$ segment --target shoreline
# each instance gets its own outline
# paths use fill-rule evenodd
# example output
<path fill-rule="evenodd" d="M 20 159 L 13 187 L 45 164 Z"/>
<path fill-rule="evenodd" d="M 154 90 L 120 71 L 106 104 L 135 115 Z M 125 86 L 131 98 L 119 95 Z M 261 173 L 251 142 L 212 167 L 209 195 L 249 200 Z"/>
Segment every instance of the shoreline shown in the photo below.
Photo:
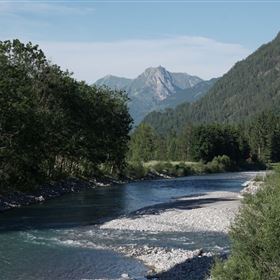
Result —
<path fill-rule="evenodd" d="M 151 206 L 139 211 L 134 215 L 112 220 L 100 226 L 101 229 L 109 229 L 138 231 L 163 233 L 174 232 L 183 233 L 200 232 L 206 239 L 209 233 L 216 234 L 218 239 L 221 234 L 226 235 L 230 226 L 240 205 L 240 200 L 239 193 L 223 192 L 219 192 L 215 194 L 219 199 L 213 203 L 214 194 L 201 195 L 178 199 L 179 208 L 171 202 L 171 209 L 163 210 L 157 205 Z M 156 279 L 165 280 L 172 279 L 181 280 L 185 279 L 198 280 L 205 279 L 208 275 L 209 270 L 213 264 L 215 257 L 221 257 L 226 258 L 228 251 L 224 248 L 217 248 L 215 252 L 203 248 L 199 248 L 192 250 L 178 248 L 154 247 L 145 245 L 143 246 L 123 246 L 112 249 L 117 252 L 141 261 L 148 267 L 149 271 L 145 278 L 150 279 Z M 180 209 L 183 204 L 186 204 L 186 208 Z M 168 203 L 161 205 L 165 207 Z"/>
<path fill-rule="evenodd" d="M 164 174 L 156 173 L 149 172 L 146 176 L 141 178 L 135 179 L 131 178 L 115 179 L 108 177 L 99 178 L 97 179 L 95 178 L 91 180 L 84 180 L 76 178 L 69 178 L 64 180 L 47 183 L 41 185 L 34 191 L 29 191 L 25 192 L 21 191 L 13 191 L 7 194 L 3 195 L 0 194 L 0 214 L 7 211 L 31 205 L 40 203 L 44 203 L 49 200 L 60 197 L 66 194 L 77 193 L 86 190 L 92 189 L 98 187 L 106 187 L 114 185 L 119 185 L 128 183 L 133 182 L 139 182 L 147 180 L 170 179 L 175 178 Z"/>
<path fill-rule="evenodd" d="M 86 190 L 88 190 L 99 187 L 108 187 L 114 185 L 119 185 L 128 183 L 133 182 L 138 182 L 146 180 L 168 179 L 175 178 L 164 174 L 149 172 L 145 177 L 138 179 L 125 178 L 121 179 L 116 179 L 109 177 L 95 178 L 91 180 L 86 180 L 75 178 L 69 178 L 64 180 L 47 183 L 41 185 L 34 191 L 29 191 L 25 192 L 19 191 L 13 191 L 5 195 L 0 195 L 0 214 L 7 211 L 31 205 L 40 203 L 44 203 L 49 200 L 61 197 L 61 196 L 72 193 L 77 193 Z"/>
<path fill-rule="evenodd" d="M 239 192 L 230 192 L 220 191 L 211 193 L 210 192 L 194 196 L 182 197 L 168 203 L 164 203 L 150 206 L 139 210 L 127 216 L 112 220 L 100 226 L 101 229 L 121 230 L 164 233 L 165 232 L 194 232 L 199 232 L 205 234 L 206 239 L 208 232 L 227 235 L 231 224 L 239 210 L 243 196 L 249 193 L 254 194 L 262 185 L 259 181 L 255 181 L 256 176 L 260 174 L 265 177 L 266 172 L 256 172 L 251 179 L 242 185 L 244 188 Z M 188 250 L 177 248 L 153 247 L 145 245 L 140 247 L 132 246 L 125 246 L 113 248 L 115 251 L 142 261 L 150 270 L 146 278 L 163 280 L 174 279 L 181 280 L 185 279 L 200 280 L 209 277 L 209 271 L 213 264 L 215 257 L 226 258 L 229 253 L 228 248 L 220 248 L 215 251 L 210 251 L 203 248 L 198 248 L 194 250 Z"/>
<path fill-rule="evenodd" d="M 64 180 L 53 182 L 45 183 L 40 186 L 34 191 L 29 191 L 25 192 L 19 191 L 13 191 L 9 193 L 4 195 L 0 193 L 0 214 L 7 211 L 31 205 L 40 203 L 44 203 L 49 200 L 60 197 L 66 194 L 77 193 L 86 190 L 92 189 L 98 187 L 108 187 L 108 186 L 125 184 L 133 182 L 139 182 L 148 180 L 171 179 L 183 177 L 198 176 L 208 175 L 217 173 L 194 174 L 187 176 L 173 176 L 156 172 L 149 172 L 147 175 L 141 178 L 134 179 L 132 178 L 114 179 L 109 177 L 97 178 L 90 180 L 84 180 L 76 178 L 69 178 Z M 228 172 L 220 172 L 216 174 L 222 174 Z M 259 171 L 250 171 L 248 172 L 261 172 Z M 232 173 L 239 172 L 241 171 L 235 171 Z"/>
<path fill-rule="evenodd" d="M 231 222 L 234 218 L 235 214 L 238 210 L 242 196 L 242 192 L 247 189 L 250 192 L 255 190 L 255 181 L 251 179 L 242 185 L 244 188 L 239 192 L 220 191 L 200 193 L 199 194 L 172 198 L 170 202 L 156 204 L 140 209 L 125 216 L 107 222 L 99 226 L 102 229 L 115 229 L 147 232 L 151 231 L 159 233 L 170 232 L 180 233 L 189 232 L 213 232 L 226 234 Z M 215 252 L 210 251 L 202 247 L 195 248 L 191 250 L 180 248 L 168 248 L 161 245 L 157 246 L 142 245 L 138 246 L 132 244 L 116 247 L 111 247 L 110 250 L 120 253 L 128 257 L 134 258 L 139 260 L 147 266 L 148 272 L 145 279 L 158 279 L 162 280 L 177 279 L 177 280 L 190 279 L 195 280 L 204 279 L 213 263 L 216 256 L 220 256 L 225 259 L 228 252 L 221 247 Z M 120 184 L 129 182 L 105 179 L 88 182 L 71 178 L 57 183 L 42 185 L 39 191 L 32 198 L 29 194 L 24 194 L 30 199 L 36 199 L 34 203 L 43 203 L 47 200 L 61 196 L 68 193 L 81 191 L 98 187 L 104 187 L 114 184 Z M 139 180 L 130 180 L 130 182 L 165 178 L 159 176 L 156 178 L 142 178 Z M 252 172 L 249 177 L 254 178 L 258 174 L 264 174 L 267 172 Z M 44 191 L 47 196 L 41 201 L 38 195 Z M 134 279 L 128 276 L 123 279 Z M 9 209 L 18 208 L 16 206 Z M 258 181 L 257 185 L 261 185 Z"/>

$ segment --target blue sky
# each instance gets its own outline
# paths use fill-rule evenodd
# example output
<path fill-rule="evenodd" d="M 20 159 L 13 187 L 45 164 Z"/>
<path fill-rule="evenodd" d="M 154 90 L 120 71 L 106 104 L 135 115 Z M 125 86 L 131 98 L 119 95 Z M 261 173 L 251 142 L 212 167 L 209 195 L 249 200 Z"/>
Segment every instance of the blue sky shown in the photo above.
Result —
<path fill-rule="evenodd" d="M 235 62 L 244 58 L 262 44 L 272 40 L 280 30 L 280 1 L 140 1 L 12 1 L 0 1 L 0 40 L 19 38 L 24 41 L 30 41 L 38 43 L 52 61 L 74 72 L 77 78 L 91 82 L 107 74 L 112 74 L 129 77 L 135 77 L 147 67 L 161 65 L 172 71 L 186 72 L 200 76 L 206 79 L 221 75 L 230 69 Z"/>

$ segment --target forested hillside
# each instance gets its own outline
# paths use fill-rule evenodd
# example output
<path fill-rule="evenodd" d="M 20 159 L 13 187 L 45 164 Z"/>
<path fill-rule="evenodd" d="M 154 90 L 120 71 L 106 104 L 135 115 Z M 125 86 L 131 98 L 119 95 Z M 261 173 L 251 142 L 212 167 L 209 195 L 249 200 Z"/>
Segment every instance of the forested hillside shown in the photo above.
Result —
<path fill-rule="evenodd" d="M 40 183 L 65 177 L 73 176 L 87 178 L 94 176 L 99 164 L 107 165 L 110 169 L 120 170 L 123 166 L 127 147 L 128 135 L 132 121 L 128 112 L 126 96 L 122 92 L 93 87 L 73 79 L 69 73 L 61 70 L 59 66 L 50 63 L 40 49 L 30 43 L 24 44 L 17 40 L 0 42 L 0 192 L 8 191 L 12 189 L 18 189 L 22 190 L 33 187 Z"/>
<path fill-rule="evenodd" d="M 171 129 L 177 131 L 183 128 L 187 122 L 212 123 L 210 122 L 231 123 L 242 122 L 265 110 L 278 110 L 280 105 L 280 32 L 277 37 L 271 42 L 260 47 L 259 49 L 244 60 L 237 63 L 229 72 L 219 79 L 204 97 L 191 105 L 186 103 L 179 106 L 172 110 L 168 110 L 158 113 L 154 112 L 149 114 L 143 121 L 149 124 L 159 132 L 163 133 Z"/>
<path fill-rule="evenodd" d="M 242 124 L 220 124 L 216 123 L 202 124 L 188 124 L 181 130 L 176 133 L 171 131 L 171 132 L 160 134 L 153 128 L 147 124 L 143 123 L 138 126 L 131 135 L 130 147 L 128 155 L 128 160 L 136 162 L 144 162 L 153 160 L 174 161 L 201 161 L 206 163 L 211 161 L 220 156 L 227 156 L 233 165 L 238 167 L 253 163 L 261 163 L 276 162 L 280 161 L 280 116 L 272 111 L 264 111 L 251 119 L 249 122 Z"/>

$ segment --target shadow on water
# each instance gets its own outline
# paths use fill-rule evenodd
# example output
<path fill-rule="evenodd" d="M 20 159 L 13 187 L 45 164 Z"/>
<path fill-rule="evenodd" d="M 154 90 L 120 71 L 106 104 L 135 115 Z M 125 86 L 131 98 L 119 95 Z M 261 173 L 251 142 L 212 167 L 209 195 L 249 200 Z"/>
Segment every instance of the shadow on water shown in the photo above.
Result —
<path fill-rule="evenodd" d="M 184 262 L 176 265 L 169 270 L 152 276 L 160 280 L 168 280 L 172 279 L 181 280 L 203 280 L 210 276 L 210 271 L 214 263 L 215 259 L 215 257 L 211 256 L 198 256 L 192 259 L 188 260 Z M 222 254 L 224 255 L 220 255 L 221 259 L 226 259 L 226 254 Z"/>
<path fill-rule="evenodd" d="M 187 196 L 193 196 L 207 192 L 211 192 L 223 190 L 235 191 L 239 191 L 242 183 L 246 180 L 248 176 L 241 173 L 229 174 L 217 175 L 180 178 L 175 179 L 136 182 L 123 185 L 102 188 L 98 188 L 78 193 L 68 194 L 56 199 L 54 199 L 42 204 L 33 205 L 12 210 L 4 213 L 0 213 L 0 233 L 10 231 L 14 231 L 34 229 L 59 229 L 76 227 L 97 224 L 131 213 L 138 215 L 143 211 L 146 213 L 152 213 L 156 214 L 167 209 L 192 209 L 196 207 L 202 207 L 202 205 L 216 202 L 220 199 L 200 199 L 188 201 L 173 201 L 172 198 Z M 142 210 L 137 213 L 138 208 Z"/>
<path fill-rule="evenodd" d="M 36 204 L 15 209 L 10 210 L 0 214 L 0 232 L 15 231 L 35 229 L 64 229 L 82 226 L 102 223 L 105 220 L 111 219 L 124 214 L 125 202 L 124 188 L 115 186 L 110 188 L 101 188 L 88 190 L 78 193 L 67 194 L 40 204 Z"/>
<path fill-rule="evenodd" d="M 47 280 L 52 279 L 119 279 L 122 273 L 127 273 L 137 279 L 146 274 L 147 268 L 141 263 L 133 259 L 128 258 L 111 251 L 112 247 L 137 245 L 141 247 L 146 245 L 153 246 L 191 250 L 203 248 L 207 251 L 217 250 L 219 252 L 223 248 L 228 248 L 229 242 L 226 234 L 214 232 L 139 232 L 104 229 L 94 225 L 124 215 L 137 215 L 138 208 L 145 213 L 153 210 L 155 214 L 168 209 L 190 209 L 221 201 L 221 199 L 211 199 L 202 195 L 207 192 L 224 191 L 239 191 L 242 183 L 248 179 L 249 175 L 238 173 L 233 174 L 227 174 L 165 180 L 136 182 L 120 186 L 93 189 L 88 191 L 67 195 L 51 200 L 46 203 L 24 207 L 0 214 L 0 279 L 10 280 L 37 279 Z M 175 277 L 169 277 L 182 267 L 179 265 L 159 275 L 160 279 L 201 279 L 203 278 Z M 193 262 L 206 267 L 212 258 L 202 257 Z M 192 197 L 192 200 L 182 200 L 187 197 Z"/>
<path fill-rule="evenodd" d="M 182 200 L 178 200 L 166 203 L 163 203 L 152 206 L 146 207 L 133 212 L 132 212 L 130 216 L 133 217 L 137 218 L 142 215 L 157 215 L 165 211 L 170 210 L 190 210 L 194 209 L 201 208 L 210 204 L 220 202 L 233 201 L 237 199 L 227 198 L 198 198 L 200 199 Z"/>

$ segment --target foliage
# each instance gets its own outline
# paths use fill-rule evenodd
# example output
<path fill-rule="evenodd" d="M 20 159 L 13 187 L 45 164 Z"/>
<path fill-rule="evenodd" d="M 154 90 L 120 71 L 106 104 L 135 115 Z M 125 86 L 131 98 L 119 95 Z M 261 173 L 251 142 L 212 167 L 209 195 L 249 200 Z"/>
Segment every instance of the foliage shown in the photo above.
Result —
<path fill-rule="evenodd" d="M 231 229 L 230 235 L 232 242 L 232 250 L 231 255 L 226 262 L 218 262 L 215 266 L 212 272 L 212 280 L 226 279 L 233 280 L 238 279 L 242 280 L 269 279 L 280 279 L 280 232 L 279 224 L 280 210 L 279 206 L 280 192 L 280 168 L 276 172 L 265 180 L 265 186 L 254 196 L 249 194 L 245 199 L 240 213 Z"/>
<path fill-rule="evenodd" d="M 249 130 L 248 128 L 249 134 L 250 144 L 253 154 L 261 160 L 268 162 L 275 162 L 280 161 L 280 116 L 272 111 L 264 111 L 258 115 L 253 119 L 249 125 Z"/>
<path fill-rule="evenodd" d="M 123 92 L 113 91 L 106 88 L 91 87 L 82 82 L 78 82 L 71 77 L 70 73 L 62 71 L 59 67 L 48 62 L 42 51 L 31 43 L 23 44 L 18 40 L 0 42 L 0 179 L 0 192 L 10 188 L 25 189 L 47 180 L 57 179 L 62 176 L 92 176 L 99 164 L 106 163 L 114 169 L 123 167 L 131 121 L 126 104 L 127 99 Z"/>
<path fill-rule="evenodd" d="M 200 125 L 193 128 L 191 133 L 189 142 L 190 156 L 192 159 L 197 161 L 202 160 L 206 162 L 211 161 L 215 156 L 222 155 L 227 155 L 232 160 L 236 162 L 246 159 L 249 155 L 247 147 L 245 143 L 246 140 L 242 137 L 241 133 L 235 128 L 230 126 L 223 126 L 215 124 L 216 125 Z"/>
<path fill-rule="evenodd" d="M 130 160 L 135 162 L 140 161 L 148 161 L 154 159 L 156 155 L 155 153 L 156 149 L 157 142 L 157 136 L 154 131 L 151 127 L 145 124 L 140 124 L 135 130 L 131 137 L 130 146 L 128 156 Z"/>
<path fill-rule="evenodd" d="M 184 162 L 176 163 L 175 164 L 171 162 L 159 162 L 151 167 L 151 171 L 155 171 L 160 174 L 165 174 L 165 175 L 178 177 L 179 176 L 186 176 L 194 174 L 191 166 L 192 165 L 186 164 Z"/>
<path fill-rule="evenodd" d="M 144 166 L 141 162 L 131 162 L 127 164 L 123 171 L 123 176 L 130 179 L 140 179 L 145 177 L 148 173 L 148 168 Z"/>
<path fill-rule="evenodd" d="M 207 168 L 207 172 L 210 173 L 214 172 L 215 173 L 219 172 L 232 171 L 236 168 L 230 158 L 226 155 L 222 155 L 221 157 L 220 155 L 215 157 L 214 157 L 212 161 L 207 163 L 206 168 Z"/>
<path fill-rule="evenodd" d="M 152 160 L 171 161 L 185 161 L 189 160 L 209 162 L 215 157 L 218 156 L 227 155 L 232 162 L 239 163 L 249 158 L 249 148 L 247 140 L 240 130 L 236 127 L 216 124 L 214 125 L 187 125 L 183 131 L 179 134 L 171 133 L 163 137 L 158 134 L 148 125 L 143 123 L 132 133 L 128 158 L 131 161 L 144 161 L 144 162 Z"/>

